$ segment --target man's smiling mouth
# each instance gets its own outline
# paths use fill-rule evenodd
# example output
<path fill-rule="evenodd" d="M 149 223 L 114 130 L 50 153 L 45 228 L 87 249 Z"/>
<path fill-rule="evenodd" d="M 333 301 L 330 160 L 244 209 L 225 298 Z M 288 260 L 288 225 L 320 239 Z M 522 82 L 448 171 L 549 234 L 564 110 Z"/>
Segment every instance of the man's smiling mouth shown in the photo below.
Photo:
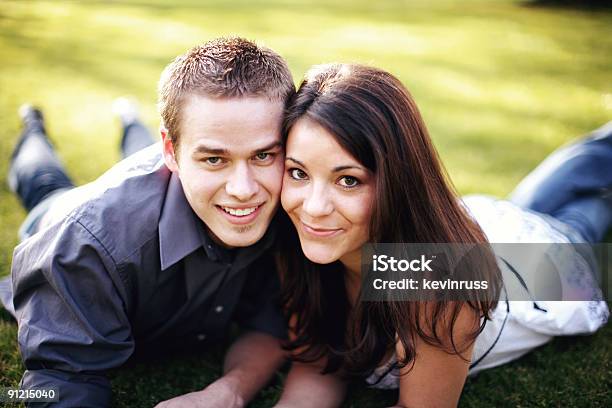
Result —
<path fill-rule="evenodd" d="M 241 208 L 236 208 L 224 206 L 219 206 L 222 210 L 229 214 L 233 216 L 240 217 L 248 216 L 249 215 L 256 211 L 261 205 L 260 203 L 260 205 L 256 205 L 251 207 Z"/>

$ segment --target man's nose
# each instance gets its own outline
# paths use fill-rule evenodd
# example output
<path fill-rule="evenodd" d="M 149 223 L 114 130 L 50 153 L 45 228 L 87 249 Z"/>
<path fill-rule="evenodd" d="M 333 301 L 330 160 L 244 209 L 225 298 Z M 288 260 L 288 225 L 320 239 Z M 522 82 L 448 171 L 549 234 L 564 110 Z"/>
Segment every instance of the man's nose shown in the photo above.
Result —
<path fill-rule="evenodd" d="M 328 215 L 332 213 L 334 208 L 332 201 L 327 188 L 322 185 L 315 184 L 309 189 L 308 194 L 303 203 L 303 209 L 310 217 L 320 217 Z"/>
<path fill-rule="evenodd" d="M 255 179 L 252 171 L 247 163 L 238 163 L 233 170 L 226 184 L 226 193 L 235 197 L 241 201 L 248 201 L 259 192 L 259 184 Z"/>

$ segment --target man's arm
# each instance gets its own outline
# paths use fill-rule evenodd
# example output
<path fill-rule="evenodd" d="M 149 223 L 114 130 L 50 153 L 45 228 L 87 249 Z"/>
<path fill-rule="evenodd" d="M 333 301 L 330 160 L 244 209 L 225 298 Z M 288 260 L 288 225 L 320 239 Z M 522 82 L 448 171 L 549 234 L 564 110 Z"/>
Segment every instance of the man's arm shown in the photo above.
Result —
<path fill-rule="evenodd" d="M 229 349 L 225 359 L 223 376 L 202 390 L 171 399 L 158 404 L 156 408 L 202 407 L 237 408 L 245 406 L 256 394 L 262 388 L 268 383 L 272 376 L 285 360 L 285 353 L 280 346 L 280 340 L 268 334 L 257 332 L 248 332 L 239 338 Z"/>
<path fill-rule="evenodd" d="M 105 407 L 109 407 L 111 403 L 111 389 L 109 380 L 103 375 L 76 373 L 72 373 L 60 370 L 42 369 L 26 370 L 19 385 L 21 389 L 27 390 L 35 388 L 41 388 L 54 389 L 58 398 L 58 403 L 35 403 L 36 407 L 86 407 L 90 408 Z"/>
<path fill-rule="evenodd" d="M 14 301 L 18 323 L 18 342 L 26 370 L 21 385 L 25 390 L 35 387 L 56 387 L 59 403 L 48 404 L 56 407 L 106 407 L 110 405 L 111 393 L 109 382 L 102 373 L 106 370 L 120 365 L 133 353 L 134 345 L 122 298 L 110 273 L 114 265 L 98 242 L 78 223 L 68 220 L 37 234 L 16 248 L 13 259 L 12 273 Z"/>

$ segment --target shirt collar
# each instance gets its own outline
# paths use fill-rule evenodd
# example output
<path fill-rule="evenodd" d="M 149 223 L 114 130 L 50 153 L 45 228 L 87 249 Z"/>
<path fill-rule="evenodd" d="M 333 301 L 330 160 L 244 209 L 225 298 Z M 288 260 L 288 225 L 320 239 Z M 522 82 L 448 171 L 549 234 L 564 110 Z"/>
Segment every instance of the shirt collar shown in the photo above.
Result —
<path fill-rule="evenodd" d="M 162 211 L 159 222 L 159 238 L 161 269 L 164 270 L 173 265 L 203 245 L 203 240 L 207 239 L 207 235 L 204 229 L 203 223 L 196 215 L 187 201 L 181 184 L 178 176 L 172 173 L 170 179 Z M 203 247 L 208 251 L 207 241 Z"/>

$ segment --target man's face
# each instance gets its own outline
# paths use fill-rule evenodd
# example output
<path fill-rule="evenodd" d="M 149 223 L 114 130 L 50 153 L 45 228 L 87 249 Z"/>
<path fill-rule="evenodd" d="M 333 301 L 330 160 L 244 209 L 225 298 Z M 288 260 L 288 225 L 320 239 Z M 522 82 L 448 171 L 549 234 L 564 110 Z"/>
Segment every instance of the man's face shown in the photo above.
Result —
<path fill-rule="evenodd" d="M 192 94 L 185 102 L 182 110 L 180 140 L 176 153 L 164 130 L 164 156 L 167 167 L 179 176 L 187 200 L 197 215 L 206 225 L 214 240 L 227 247 L 243 247 L 252 245 L 262 238 L 278 206 L 283 174 L 284 153 L 281 143 L 281 125 L 283 110 L 282 102 L 272 102 L 265 97 L 211 98 Z"/>

